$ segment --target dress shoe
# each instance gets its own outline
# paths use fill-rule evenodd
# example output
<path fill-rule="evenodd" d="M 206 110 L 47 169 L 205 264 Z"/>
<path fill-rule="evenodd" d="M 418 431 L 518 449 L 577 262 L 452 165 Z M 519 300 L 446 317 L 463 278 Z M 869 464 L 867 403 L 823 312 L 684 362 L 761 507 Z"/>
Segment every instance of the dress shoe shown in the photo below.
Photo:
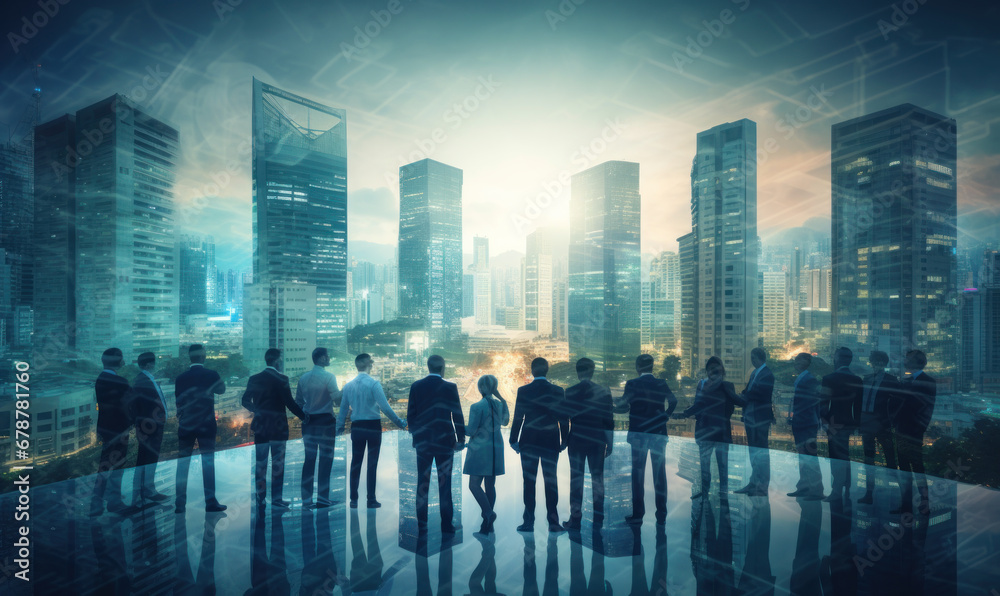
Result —
<path fill-rule="evenodd" d="M 169 497 L 162 493 L 156 493 L 146 494 L 142 496 L 142 499 L 146 501 L 159 502 L 166 501 Z"/>
<path fill-rule="evenodd" d="M 358 507 L 358 502 L 355 498 L 355 500 L 350 500 L 350 508 L 353 509 L 357 509 Z"/>
<path fill-rule="evenodd" d="M 488 534 L 490 531 L 490 523 L 488 520 L 484 520 L 481 525 L 478 533 L 483 534 Z"/>
<path fill-rule="evenodd" d="M 749 495 L 757 491 L 756 487 L 752 484 L 748 484 L 748 485 L 740 489 L 734 491 L 734 494 L 744 494 Z"/>
<path fill-rule="evenodd" d="M 794 491 L 786 494 L 788 495 L 786 496 L 795 498 L 802 497 L 806 496 L 810 494 L 810 492 L 806 490 L 799 489 Z"/>
<path fill-rule="evenodd" d="M 691 495 L 690 500 L 695 500 L 703 496 L 705 494 L 701 491 L 700 491 Z"/>
<path fill-rule="evenodd" d="M 282 499 L 278 499 L 276 500 L 272 499 L 272 506 L 276 508 L 285 509 L 289 509 L 291 504 L 289 502 Z"/>
<path fill-rule="evenodd" d="M 373 500 L 369 500 L 367 504 L 367 508 L 372 509 L 376 509 L 381 507 L 381 503 L 377 501 Z"/>
<path fill-rule="evenodd" d="M 516 530 L 518 532 L 533 532 L 533 523 L 525 522 L 517 527 Z"/>
<path fill-rule="evenodd" d="M 581 528 L 581 522 L 579 518 L 572 518 L 564 522 L 563 521 L 563 526 L 566 530 L 571 531 L 579 531 Z"/>
<path fill-rule="evenodd" d="M 822 499 L 824 501 L 830 503 L 838 502 L 844 500 L 840 491 L 834 491 L 828 496 Z"/>
<path fill-rule="evenodd" d="M 824 499 L 824 496 L 822 492 L 817 493 L 808 493 L 800 497 L 804 500 L 809 501 L 819 501 Z"/>
<path fill-rule="evenodd" d="M 873 493 L 869 492 L 857 500 L 859 504 L 873 504 L 874 500 L 873 499 Z"/>
<path fill-rule="evenodd" d="M 214 503 L 210 503 L 206 505 L 205 511 L 210 513 L 219 512 L 225 511 L 228 507 L 217 502 Z"/>
<path fill-rule="evenodd" d="M 549 534 L 560 533 L 567 531 L 562 525 L 558 523 L 549 524 Z"/>
<path fill-rule="evenodd" d="M 766 488 L 756 488 L 750 492 L 744 494 L 750 497 L 768 497 L 768 492 Z"/>
<path fill-rule="evenodd" d="M 335 506 L 336 502 L 330 499 L 322 497 L 318 497 L 316 501 L 315 506 L 317 509 L 330 507 Z"/>
<path fill-rule="evenodd" d="M 632 526 L 640 526 L 642 523 L 643 516 L 634 515 L 630 515 L 625 517 L 625 524 Z"/>
<path fill-rule="evenodd" d="M 908 513 L 912 514 L 912 507 L 902 507 L 894 509 L 889 511 L 889 515 L 899 515 L 904 513 Z"/>

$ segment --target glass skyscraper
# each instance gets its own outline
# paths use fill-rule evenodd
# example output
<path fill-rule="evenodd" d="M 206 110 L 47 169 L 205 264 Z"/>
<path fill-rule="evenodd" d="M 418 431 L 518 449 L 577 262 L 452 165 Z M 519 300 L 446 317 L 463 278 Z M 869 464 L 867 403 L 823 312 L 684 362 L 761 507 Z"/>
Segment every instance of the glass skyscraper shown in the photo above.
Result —
<path fill-rule="evenodd" d="M 492 307 L 491 273 L 489 257 L 489 238 L 476 236 L 474 240 L 473 266 L 474 276 L 473 296 L 475 320 L 476 324 L 487 326 L 492 323 Z"/>
<path fill-rule="evenodd" d="M 524 304 L 525 330 L 538 332 L 542 336 L 551 336 L 553 332 L 553 248 L 552 231 L 546 228 L 540 228 L 527 236 L 524 271 Z"/>
<path fill-rule="evenodd" d="M 590 168 L 573 176 L 571 180 L 568 317 L 569 321 L 569 350 L 572 358 L 590 357 L 601 371 L 632 363 L 640 351 L 641 297 L 640 218 L 639 163 L 610 161 Z"/>
<path fill-rule="evenodd" d="M 399 246 L 399 307 L 401 316 L 422 320 L 433 342 L 453 340 L 461 331 L 462 295 L 462 170 L 430 159 L 425 159 L 400 167 L 399 173 L 400 195 Z"/>
<path fill-rule="evenodd" d="M 882 350 L 890 355 L 890 367 L 899 369 L 906 350 L 921 349 L 928 355 L 928 369 L 944 376 L 955 373 L 957 362 L 957 340 L 959 329 L 957 278 L 957 256 L 956 121 L 910 104 L 905 104 L 832 125 L 832 330 L 834 346 L 848 346 L 861 358 L 873 350 Z"/>

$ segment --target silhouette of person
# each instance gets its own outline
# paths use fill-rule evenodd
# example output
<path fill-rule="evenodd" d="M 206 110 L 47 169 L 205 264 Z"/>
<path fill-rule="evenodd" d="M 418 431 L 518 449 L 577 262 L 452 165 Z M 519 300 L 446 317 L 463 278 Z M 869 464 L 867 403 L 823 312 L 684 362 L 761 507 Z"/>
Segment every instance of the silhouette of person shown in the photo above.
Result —
<path fill-rule="evenodd" d="M 832 478 L 832 490 L 826 501 L 831 502 L 844 498 L 850 498 L 850 464 L 849 441 L 851 435 L 857 428 L 861 413 L 863 397 L 863 380 L 849 370 L 854 355 L 849 348 L 841 347 L 834 352 L 834 372 L 823 377 L 821 384 L 821 422 L 827 431 Z"/>
<path fill-rule="evenodd" d="M 267 460 L 270 454 L 271 462 L 271 502 L 274 507 L 286 509 L 290 504 L 282 499 L 286 443 L 289 437 L 286 409 L 304 421 L 308 421 L 308 416 L 293 400 L 288 378 L 282 373 L 283 363 L 281 351 L 271 347 L 265 353 L 266 369 L 248 379 L 247 387 L 241 401 L 243 406 L 254 414 L 250 427 L 254 434 L 255 452 L 255 481 L 256 503 L 259 510 L 265 508 Z"/>
<path fill-rule="evenodd" d="M 492 533 L 496 516 L 495 512 L 496 494 L 496 477 L 505 473 L 505 464 L 501 426 L 509 422 L 510 414 L 506 400 L 499 394 L 497 378 L 491 375 L 483 375 L 478 381 L 478 389 L 483 398 L 471 406 L 466 431 L 469 438 L 464 466 L 464 473 L 470 476 L 468 488 L 481 508 L 483 520 L 480 532 L 485 534 Z"/>
<path fill-rule="evenodd" d="M 469 596 L 475 596 L 498 595 L 496 583 L 497 570 L 495 536 L 484 532 L 474 534 L 483 547 L 480 561 L 471 574 L 469 581 Z"/>
<path fill-rule="evenodd" d="M 771 510 L 767 492 L 760 496 L 752 496 L 747 500 L 746 506 L 734 510 L 741 514 L 748 546 L 739 580 L 737 594 L 754 594 L 759 595 L 774 594 L 776 578 L 773 574 L 769 556 L 771 540 Z"/>
<path fill-rule="evenodd" d="M 570 519 L 563 525 L 570 530 L 579 530 L 581 527 L 585 464 L 590 468 L 594 506 L 593 522 L 596 528 L 603 526 L 605 493 L 604 480 L 604 461 L 613 451 L 613 434 L 614 426 L 612 397 L 608 389 L 591 381 L 596 365 L 590 358 L 581 358 L 575 363 L 579 382 L 566 390 L 565 408 L 570 424 L 568 454 L 570 466 Z"/>
<path fill-rule="evenodd" d="M 819 540 L 822 523 L 822 504 L 816 499 L 798 500 L 801 511 L 789 585 L 791 594 L 822 594 L 819 549 Z"/>
<path fill-rule="evenodd" d="M 451 479 L 455 452 L 460 451 L 465 445 L 465 422 L 456 385 L 443 379 L 445 360 L 440 355 L 431 355 L 427 362 L 429 375 L 411 384 L 407 409 L 407 419 L 417 457 L 416 513 L 419 531 L 427 528 L 429 487 L 432 462 L 437 468 L 442 533 L 454 533 L 454 508 L 451 491 Z"/>
<path fill-rule="evenodd" d="M 571 536 L 570 553 L 570 577 L 569 594 L 613 595 L 612 587 L 606 579 L 603 539 L 600 529 L 595 527 L 592 533 L 592 541 L 593 547 L 592 551 L 590 577 L 589 583 L 584 569 L 583 546 L 579 535 Z"/>
<path fill-rule="evenodd" d="M 692 536 L 690 554 L 697 588 L 695 594 L 733 594 L 735 586 L 735 572 L 733 564 L 733 551 L 732 524 L 728 494 L 722 493 L 719 500 L 718 519 L 716 520 L 714 508 L 708 499 L 702 499 L 692 506 Z"/>
<path fill-rule="evenodd" d="M 266 518 L 261 508 L 253 513 L 253 525 L 251 529 L 251 588 L 246 594 L 290 594 L 290 584 L 288 576 L 287 556 L 282 512 L 277 510 L 271 516 L 271 534 L 270 553 L 267 547 Z"/>
<path fill-rule="evenodd" d="M 912 478 L 906 474 L 900 474 L 901 504 L 892 514 L 912 512 L 912 490 L 914 478 L 917 484 L 920 498 L 918 511 L 921 515 L 929 514 L 929 502 L 927 482 L 924 476 L 924 468 L 922 450 L 924 435 L 931 422 L 936 399 L 936 380 L 923 371 L 927 363 L 927 358 L 924 352 L 917 350 L 911 350 L 905 355 L 904 362 L 905 373 L 901 383 L 901 389 L 892 410 L 892 417 L 900 471 L 912 473 Z"/>
<path fill-rule="evenodd" d="M 523 580 L 522 595 L 535 596 L 539 594 L 537 575 L 536 550 L 534 534 L 521 534 L 525 542 L 523 560 Z M 547 542 L 546 562 L 544 572 L 543 585 L 541 594 L 545 596 L 556 596 L 559 592 L 558 547 L 555 533 L 550 533 Z"/>
<path fill-rule="evenodd" d="M 795 371 L 799 373 L 794 383 L 794 391 L 789 422 L 791 426 L 799 461 L 800 478 L 794 491 L 787 495 L 791 497 L 800 497 L 810 500 L 818 500 L 823 498 L 822 478 L 817 457 L 817 436 L 820 426 L 820 410 L 819 381 L 808 371 L 813 357 L 807 353 L 799 353 L 794 360 Z"/>
<path fill-rule="evenodd" d="M 885 459 L 887 468 L 894 470 L 897 468 L 895 443 L 892 434 L 892 427 L 889 412 L 889 403 L 900 390 L 899 381 L 895 376 L 885 372 L 889 362 L 889 356 L 883 351 L 873 351 L 868 360 L 874 372 L 863 379 L 863 398 L 860 425 L 866 468 L 866 492 L 857 502 L 864 504 L 874 504 L 873 496 L 875 485 L 875 465 L 876 443 L 880 447 Z"/>
<path fill-rule="evenodd" d="M 742 419 L 747 437 L 748 447 L 751 457 L 752 473 L 747 485 L 734 492 L 751 496 L 763 496 L 767 494 L 770 479 L 769 434 L 770 425 L 775 422 L 772 406 L 772 397 L 774 386 L 774 375 L 766 365 L 767 355 L 765 350 L 758 347 L 751 350 L 751 363 L 754 369 L 741 396 L 747 402 L 743 409 Z"/>
<path fill-rule="evenodd" d="M 516 453 L 520 454 L 523 477 L 523 499 L 525 507 L 522 524 L 516 530 L 520 532 L 532 532 L 534 524 L 536 483 L 539 464 L 542 470 L 549 532 L 564 532 L 557 513 L 558 491 L 556 470 L 559 451 L 568 447 L 568 425 L 563 416 L 564 390 L 545 379 L 549 366 L 545 358 L 535 358 L 531 363 L 533 382 L 518 388 L 509 442 Z"/>
<path fill-rule="evenodd" d="M 186 517 L 174 517 L 174 544 L 177 573 L 175 579 L 175 594 L 215 594 L 216 525 L 227 515 L 207 515 L 205 519 L 202 539 L 200 556 L 196 573 L 192 572 L 188 543 L 190 535 L 187 530 Z"/>
<path fill-rule="evenodd" d="M 93 590 L 89 591 L 81 590 L 77 593 L 110 594 L 128 594 L 132 593 L 130 576 L 127 569 L 128 563 L 125 550 L 124 537 L 120 524 L 113 525 L 102 520 L 93 520 L 90 530 L 91 541 L 94 551 L 94 558 L 91 560 L 96 562 L 96 567 L 91 567 L 87 579 L 91 580 L 89 587 L 93 586 Z M 74 588 L 79 589 L 82 582 L 74 582 Z M 82 558 L 75 551 L 72 556 Z"/>
<path fill-rule="evenodd" d="M 453 551 L 449 548 L 443 548 L 440 554 L 438 572 L 438 587 L 437 594 L 441 596 L 450 596 L 452 592 L 453 572 Z M 433 594 L 430 581 L 428 559 L 426 554 L 417 554 L 415 560 L 417 581 L 416 592 L 417 596 L 428 596 Z"/>
<path fill-rule="evenodd" d="M 154 483 L 156 465 L 159 457 L 167 411 L 164 394 L 152 374 L 156 368 L 156 358 L 153 352 L 145 352 L 139 355 L 137 361 L 140 371 L 133 380 L 131 406 L 135 423 L 138 448 L 134 478 L 135 502 L 144 505 L 167 500 L 167 495 L 157 492 Z"/>
<path fill-rule="evenodd" d="M 91 517 L 102 515 L 105 505 L 105 494 L 107 485 L 111 484 L 111 493 L 107 498 L 107 508 L 109 512 L 127 514 L 133 510 L 123 502 L 121 491 L 122 477 L 128 451 L 129 431 L 132 424 L 128 409 L 127 398 L 130 387 L 128 380 L 116 373 L 125 363 L 121 349 L 109 348 L 101 355 L 104 368 L 96 380 L 95 389 L 98 410 L 97 433 L 102 442 L 98 473 L 96 477 L 90 512 Z"/>
<path fill-rule="evenodd" d="M 341 575 L 334 552 L 334 546 L 331 528 L 331 516 L 319 515 L 303 510 L 301 520 L 302 528 L 301 535 L 303 563 L 300 594 L 319 595 L 332 595 L 335 587 L 340 585 L 343 590 L 346 578 Z"/>
<path fill-rule="evenodd" d="M 732 441 L 730 418 L 737 404 L 744 406 L 749 402 L 736 394 L 732 383 L 725 381 L 725 369 L 720 358 L 713 356 L 706 363 L 707 378 L 699 382 L 694 402 L 681 414 L 682 418 L 696 416 L 695 438 L 699 449 L 701 476 L 700 489 L 691 496 L 693 500 L 708 494 L 711 483 L 711 459 L 714 452 L 717 463 L 721 495 L 728 493 L 728 448 Z"/>
<path fill-rule="evenodd" d="M 633 525 L 631 529 L 633 534 L 633 555 L 631 559 L 631 588 L 630 595 L 637 596 L 645 596 L 665 594 L 667 586 L 667 565 L 668 559 L 665 526 L 657 525 L 655 531 L 655 548 L 653 562 L 652 577 L 647 581 L 645 566 L 646 559 L 642 552 L 641 539 L 641 526 Z M 608 594 L 611 586 L 607 586 Z"/>
<path fill-rule="evenodd" d="M 367 512 L 366 528 L 367 550 L 363 541 L 359 524 L 359 516 L 356 509 L 351 509 L 350 514 L 350 522 L 352 557 L 349 575 L 350 592 L 345 588 L 344 593 L 355 592 L 378 593 L 382 588 L 386 588 L 386 593 L 392 593 L 391 579 L 409 562 L 405 559 L 399 559 L 389 570 L 384 572 L 384 561 L 381 552 L 377 529 L 376 516 L 377 512 L 372 509 Z"/>
<path fill-rule="evenodd" d="M 176 468 L 176 513 L 184 513 L 186 504 L 188 475 L 194 444 L 196 439 L 201 453 L 204 491 L 207 512 L 221 512 L 227 508 L 216 500 L 214 456 L 217 428 L 214 396 L 223 394 L 227 389 L 218 372 L 205 368 L 206 352 L 202 344 L 192 344 L 188 349 L 191 368 L 177 376 L 175 390 L 178 424 L 178 456 Z"/>
<path fill-rule="evenodd" d="M 406 428 L 406 422 L 402 419 L 390 408 L 381 384 L 370 375 L 373 365 L 373 359 L 368 353 L 362 353 L 355 357 L 355 364 L 358 372 L 357 376 L 345 385 L 342 391 L 342 400 L 337 422 L 337 435 L 343 434 L 349 414 L 352 421 L 351 437 L 352 443 L 352 457 L 350 473 L 350 508 L 357 508 L 358 494 L 362 462 L 367 450 L 367 508 L 378 508 L 382 506 L 376 499 L 377 468 L 382 438 L 380 410 L 400 428 Z"/>
<path fill-rule="evenodd" d="M 651 464 L 655 496 L 656 518 L 657 524 L 665 524 L 666 516 L 667 488 L 666 465 L 667 423 L 677 404 L 677 400 L 665 380 L 653 376 L 653 357 L 647 354 L 636 357 L 635 369 L 639 376 L 626 382 L 619 411 L 629 411 L 629 426 L 627 440 L 631 447 L 631 477 L 633 508 L 632 514 L 626 517 L 626 523 L 640 525 L 645 512 L 645 469 L 648 455 Z"/>
<path fill-rule="evenodd" d="M 853 558 L 859 553 L 852 538 L 853 517 L 852 504 L 849 499 L 837 499 L 830 502 L 830 537 L 831 541 L 829 567 L 830 575 L 829 586 L 824 585 L 823 594 L 850 595 L 858 594 L 859 570 Z M 916 594 L 920 592 L 902 592 L 909 594 Z M 826 576 L 822 578 L 826 583 Z M 824 571 L 827 565 L 823 565 Z"/>
<path fill-rule="evenodd" d="M 331 363 L 327 348 L 318 347 L 311 352 L 314 367 L 301 376 L 297 385 L 295 401 L 309 416 L 309 421 L 302 426 L 304 461 L 301 483 L 302 497 L 305 508 L 319 508 L 332 506 L 334 502 L 330 500 L 330 480 L 334 456 L 336 432 L 336 420 L 333 413 L 334 401 L 340 398 L 336 377 L 324 369 Z M 319 465 L 317 500 L 312 502 L 313 488 L 317 462 L 317 452 Z"/>

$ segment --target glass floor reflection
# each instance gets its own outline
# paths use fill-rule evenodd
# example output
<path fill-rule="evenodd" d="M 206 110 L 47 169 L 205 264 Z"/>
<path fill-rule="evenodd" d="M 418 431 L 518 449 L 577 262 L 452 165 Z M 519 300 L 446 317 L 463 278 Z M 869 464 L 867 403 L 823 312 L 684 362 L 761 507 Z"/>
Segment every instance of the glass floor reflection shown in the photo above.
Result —
<path fill-rule="evenodd" d="M 647 469 L 647 514 L 642 527 L 628 527 L 622 519 L 631 512 L 629 446 L 620 432 L 606 471 L 607 521 L 602 531 L 592 529 L 589 478 L 585 490 L 583 531 L 550 536 L 544 523 L 544 498 L 539 477 L 535 533 L 516 533 L 523 512 L 519 458 L 507 449 L 507 474 L 499 478 L 496 533 L 488 538 L 476 533 L 482 520 L 464 475 L 453 475 L 453 497 L 463 529 L 442 543 L 435 481 L 431 481 L 430 531 L 424 542 L 418 538 L 414 513 L 415 455 L 407 432 L 385 433 L 379 465 L 378 495 L 382 509 L 350 509 L 346 504 L 347 437 L 338 438 L 334 470 L 336 507 L 318 511 L 303 509 L 299 496 L 302 453 L 301 441 L 289 442 L 283 498 L 292 501 L 292 509 L 277 513 L 270 506 L 259 517 L 251 500 L 253 446 L 217 453 L 218 499 L 230 508 L 223 514 L 205 514 L 198 455 L 192 458 L 187 513 L 175 515 L 172 500 L 125 517 L 109 514 L 91 520 L 86 514 L 94 476 L 36 488 L 31 493 L 31 583 L 13 579 L 15 494 L 0 497 L 0 594 L 349 594 L 353 593 L 448 594 L 929 594 L 1000 594 L 1000 492 L 929 477 L 931 514 L 904 519 L 888 512 L 899 505 L 898 485 L 880 468 L 874 506 L 855 502 L 863 493 L 865 466 L 854 463 L 852 501 L 834 504 L 786 498 L 798 478 L 797 455 L 771 452 L 772 480 L 768 497 L 719 496 L 717 483 L 708 499 L 691 500 L 691 480 L 699 474 L 697 448 L 692 440 L 672 437 L 668 446 L 668 516 L 664 527 L 655 524 L 651 478 Z M 733 446 L 730 452 L 730 489 L 742 487 L 748 474 L 747 447 Z M 568 519 L 569 462 L 563 453 L 559 461 L 560 518 Z M 157 468 L 157 489 L 173 497 L 174 462 L 162 462 Z M 825 487 L 830 490 L 829 461 L 821 460 Z M 132 486 L 129 470 L 122 485 Z"/>

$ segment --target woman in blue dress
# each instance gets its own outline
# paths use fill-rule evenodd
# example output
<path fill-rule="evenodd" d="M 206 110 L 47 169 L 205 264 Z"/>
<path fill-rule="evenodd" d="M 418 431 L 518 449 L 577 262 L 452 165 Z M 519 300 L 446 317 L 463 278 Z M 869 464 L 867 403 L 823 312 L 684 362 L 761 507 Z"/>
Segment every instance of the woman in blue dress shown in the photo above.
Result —
<path fill-rule="evenodd" d="M 470 476 L 469 487 L 472 494 L 482 509 L 483 522 L 479 532 L 486 534 L 493 531 L 493 524 L 496 518 L 494 510 L 496 500 L 495 477 L 505 473 L 503 440 L 500 431 L 501 426 L 509 423 L 510 416 L 507 403 L 497 390 L 498 382 L 495 376 L 485 375 L 478 380 L 478 388 L 482 396 L 481 400 L 471 406 L 466 431 L 468 439 L 466 457 L 463 472 Z"/>

